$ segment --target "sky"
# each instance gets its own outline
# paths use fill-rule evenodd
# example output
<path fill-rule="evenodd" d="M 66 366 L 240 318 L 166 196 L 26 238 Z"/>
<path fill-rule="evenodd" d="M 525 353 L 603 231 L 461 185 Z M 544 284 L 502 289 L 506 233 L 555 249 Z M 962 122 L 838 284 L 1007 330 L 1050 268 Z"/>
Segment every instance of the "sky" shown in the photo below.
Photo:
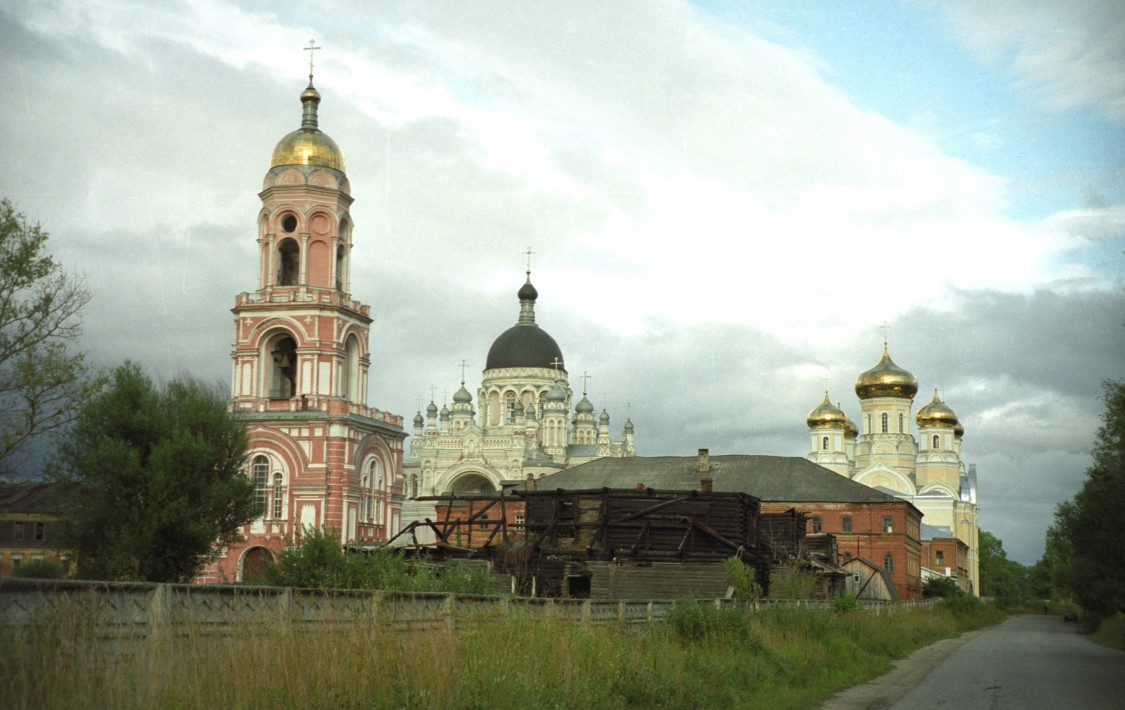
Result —
<path fill-rule="evenodd" d="M 352 296 L 373 306 L 370 405 L 406 416 L 458 389 L 463 360 L 474 394 L 491 340 L 515 322 L 529 247 L 539 324 L 559 342 L 576 391 L 587 372 L 589 399 L 610 412 L 615 433 L 631 416 L 639 455 L 749 454 L 808 455 L 806 416 L 827 394 L 858 422 L 855 377 L 879 362 L 885 337 L 894 361 L 920 380 L 915 412 L 938 390 L 964 423 L 963 458 L 978 467 L 982 527 L 1001 538 L 1010 559 L 1037 561 L 1056 505 L 1079 490 L 1101 419 L 1101 382 L 1125 376 L 1125 4 L 1104 2 L 877 2 L 846 6 L 809 2 L 292 2 L 17 0 L 0 5 L 0 65 L 6 80 L 0 194 L 51 233 L 50 249 L 92 291 L 80 344 L 99 367 L 135 359 L 161 380 L 184 374 L 229 383 L 234 295 L 256 288 L 258 195 L 274 144 L 298 126 L 313 37 L 321 126 L 344 150 L 354 202 Z"/>

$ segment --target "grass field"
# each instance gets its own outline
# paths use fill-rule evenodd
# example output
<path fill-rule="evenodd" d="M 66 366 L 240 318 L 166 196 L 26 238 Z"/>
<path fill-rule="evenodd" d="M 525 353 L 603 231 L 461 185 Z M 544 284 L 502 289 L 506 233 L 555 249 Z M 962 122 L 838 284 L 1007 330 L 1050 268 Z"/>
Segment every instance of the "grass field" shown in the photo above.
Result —
<path fill-rule="evenodd" d="M 806 708 L 842 689 L 887 671 L 892 660 L 939 639 L 1001 621 L 1003 612 L 980 603 L 910 610 L 884 616 L 819 609 L 776 608 L 752 612 L 685 603 L 676 607 L 663 624 L 651 627 L 589 626 L 513 613 L 471 619 L 457 627 L 407 634 L 372 627 L 315 632 L 267 632 L 251 626 L 213 637 L 190 632 L 161 639 L 99 640 L 93 620 L 78 609 L 57 614 L 28 630 L 0 637 L 0 697 L 9 708 L 666 708 Z"/>

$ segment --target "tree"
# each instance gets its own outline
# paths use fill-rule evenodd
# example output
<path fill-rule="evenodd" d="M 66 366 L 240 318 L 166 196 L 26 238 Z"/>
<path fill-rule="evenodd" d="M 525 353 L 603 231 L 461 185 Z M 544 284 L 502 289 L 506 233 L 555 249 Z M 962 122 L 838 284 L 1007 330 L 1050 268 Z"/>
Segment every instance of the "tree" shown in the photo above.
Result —
<path fill-rule="evenodd" d="M 1121 540 L 1121 531 L 1125 525 L 1125 381 L 1108 381 L 1103 384 L 1105 411 L 1092 451 L 1092 462 L 1082 487 L 1072 500 L 1061 503 L 1056 510 L 1054 524 L 1048 532 L 1047 545 L 1057 559 L 1057 583 L 1068 589 L 1085 610 L 1106 615 L 1125 611 L 1125 548 Z"/>
<path fill-rule="evenodd" d="M 29 450 L 28 443 L 38 435 L 60 429 L 71 421 L 78 405 L 91 393 L 92 386 L 87 380 L 88 373 L 83 354 L 70 352 L 70 345 L 80 333 L 79 313 L 90 297 L 81 280 L 64 272 L 59 264 L 45 251 L 48 234 L 37 225 L 32 225 L 5 199 L 0 201 L 0 474 L 13 472 Z"/>
<path fill-rule="evenodd" d="M 1026 596 L 1027 578 L 1027 569 L 1020 563 L 1008 559 L 1001 540 L 988 531 L 980 530 L 979 535 L 979 558 L 981 589 L 981 596 L 1013 599 Z"/>
<path fill-rule="evenodd" d="M 217 542 L 226 543 L 237 539 L 237 529 L 260 513 L 255 505 L 254 486 L 244 470 L 247 442 L 245 429 L 228 414 L 222 390 L 182 377 L 158 389 L 136 364 L 127 362 L 113 372 L 107 385 L 79 411 L 72 430 L 62 440 L 52 473 L 60 499 L 62 545 L 76 551 L 79 577 L 95 579 L 182 582 L 195 576 Z"/>
<path fill-rule="evenodd" d="M 922 585 L 923 598 L 927 599 L 937 597 L 943 598 L 957 596 L 964 593 L 961 589 L 954 577 L 938 576 L 929 577 Z"/>

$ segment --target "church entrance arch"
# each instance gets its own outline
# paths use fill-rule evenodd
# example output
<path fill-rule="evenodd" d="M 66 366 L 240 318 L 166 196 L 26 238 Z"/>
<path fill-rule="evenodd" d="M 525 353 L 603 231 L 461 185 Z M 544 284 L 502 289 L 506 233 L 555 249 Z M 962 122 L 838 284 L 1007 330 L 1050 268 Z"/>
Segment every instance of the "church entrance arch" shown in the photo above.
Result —
<path fill-rule="evenodd" d="M 239 567 L 238 581 L 250 583 L 262 583 L 266 567 L 275 561 L 274 554 L 267 548 L 260 546 L 256 546 L 248 549 L 243 553 Z"/>
<path fill-rule="evenodd" d="M 476 495 L 494 493 L 498 490 L 489 477 L 482 473 L 476 472 L 465 472 L 452 479 L 447 487 L 448 492 L 458 495 Z"/>

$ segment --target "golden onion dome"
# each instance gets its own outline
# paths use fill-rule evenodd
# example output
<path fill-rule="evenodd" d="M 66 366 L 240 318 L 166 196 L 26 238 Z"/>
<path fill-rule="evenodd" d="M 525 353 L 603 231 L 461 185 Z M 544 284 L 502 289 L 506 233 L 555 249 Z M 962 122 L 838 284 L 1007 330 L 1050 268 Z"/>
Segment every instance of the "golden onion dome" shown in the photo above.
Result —
<path fill-rule="evenodd" d="M 323 167 L 345 172 L 345 159 L 341 150 L 332 138 L 318 129 L 317 111 L 320 100 L 320 95 L 311 83 L 300 96 L 303 107 L 302 127 L 280 139 L 274 150 L 271 159 L 271 168 L 286 165 L 302 165 Z"/>
<path fill-rule="evenodd" d="M 858 397 L 863 400 L 879 397 L 892 397 L 912 399 L 917 392 L 918 382 L 914 375 L 894 363 L 889 356 L 889 352 L 885 343 L 882 358 L 876 366 L 861 374 L 857 379 L 855 385 L 855 391 Z"/>
<path fill-rule="evenodd" d="M 858 428 L 854 422 L 848 417 L 845 423 L 845 438 L 855 439 L 858 435 Z"/>
<path fill-rule="evenodd" d="M 916 415 L 916 422 L 920 428 L 940 426 L 956 426 L 959 422 L 956 413 L 949 406 L 942 402 L 936 389 L 931 402 L 921 408 Z"/>
<path fill-rule="evenodd" d="M 807 426 L 811 429 L 844 429 L 848 420 L 846 414 L 829 400 L 828 394 L 826 391 L 823 402 L 807 414 Z"/>
<path fill-rule="evenodd" d="M 963 425 L 959 421 L 954 427 L 954 435 L 957 440 L 963 438 L 964 432 L 965 430 Z"/>

